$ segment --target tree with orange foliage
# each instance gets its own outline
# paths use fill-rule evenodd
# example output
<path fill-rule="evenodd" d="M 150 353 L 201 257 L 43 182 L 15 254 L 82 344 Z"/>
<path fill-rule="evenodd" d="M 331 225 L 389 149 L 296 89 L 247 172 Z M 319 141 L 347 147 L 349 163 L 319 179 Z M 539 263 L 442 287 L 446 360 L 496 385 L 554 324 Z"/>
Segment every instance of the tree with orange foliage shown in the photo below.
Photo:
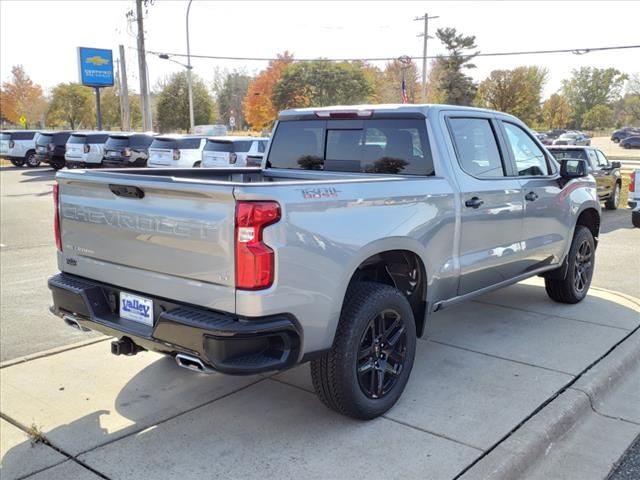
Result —
<path fill-rule="evenodd" d="M 14 124 L 18 124 L 21 116 L 25 117 L 27 121 L 27 125 L 33 125 L 41 122 L 47 107 L 46 101 L 41 87 L 33 82 L 26 73 L 21 65 L 17 65 L 12 68 L 12 80 L 4 83 L 2 89 L 2 109 L 1 116 L 8 121 Z"/>
<path fill-rule="evenodd" d="M 243 102 L 244 113 L 246 121 L 256 130 L 270 129 L 277 116 L 278 112 L 272 102 L 272 97 L 274 86 L 282 77 L 285 70 L 293 60 L 293 55 L 287 51 L 282 54 L 278 54 L 278 59 L 271 61 L 266 69 L 261 72 L 250 84 Z"/>

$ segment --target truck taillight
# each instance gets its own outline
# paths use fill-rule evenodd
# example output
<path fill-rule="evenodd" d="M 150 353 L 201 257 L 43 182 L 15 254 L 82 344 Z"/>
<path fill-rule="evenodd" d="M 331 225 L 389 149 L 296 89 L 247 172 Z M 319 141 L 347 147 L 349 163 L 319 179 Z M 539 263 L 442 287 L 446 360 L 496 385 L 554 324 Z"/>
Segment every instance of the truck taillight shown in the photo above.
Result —
<path fill-rule="evenodd" d="M 174 161 L 178 161 L 180 159 L 181 153 L 179 149 L 173 149 L 173 159 Z"/>
<path fill-rule="evenodd" d="M 90 146 L 89 144 L 85 144 L 84 147 L 84 153 L 89 153 L 90 151 Z"/>
<path fill-rule="evenodd" d="M 16 141 L 10 140 L 8 145 L 10 149 L 13 149 L 15 146 L 15 142 Z"/>
<path fill-rule="evenodd" d="M 281 216 L 280 207 L 277 202 L 267 201 L 241 201 L 237 203 L 235 223 L 235 261 L 236 289 L 251 290 L 265 289 L 272 285 L 274 278 L 275 263 L 273 250 L 263 242 L 263 231 L 265 227 L 279 221 Z"/>
<path fill-rule="evenodd" d="M 237 154 L 235 153 L 230 153 L 229 159 L 229 163 L 231 164 L 235 164 L 237 160 Z"/>
<path fill-rule="evenodd" d="M 53 186 L 54 212 L 54 228 L 56 247 L 58 251 L 62 251 L 61 235 L 60 226 L 59 201 L 59 184 L 55 183 Z"/>
<path fill-rule="evenodd" d="M 636 172 L 631 172 L 630 177 L 629 193 L 630 192 L 635 192 L 635 188 Z"/>

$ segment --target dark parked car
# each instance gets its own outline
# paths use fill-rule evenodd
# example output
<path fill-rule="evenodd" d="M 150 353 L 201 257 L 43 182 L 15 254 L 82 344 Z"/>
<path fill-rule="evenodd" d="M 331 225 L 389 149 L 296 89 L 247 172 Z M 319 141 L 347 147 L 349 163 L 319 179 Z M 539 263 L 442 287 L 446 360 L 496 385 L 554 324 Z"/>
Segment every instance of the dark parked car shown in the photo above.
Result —
<path fill-rule="evenodd" d="M 149 148 L 154 138 L 154 134 L 148 133 L 121 133 L 110 135 L 105 144 L 103 166 L 109 168 L 134 167 L 146 167 L 149 155 Z"/>
<path fill-rule="evenodd" d="M 620 129 L 616 130 L 612 133 L 611 138 L 612 141 L 617 143 L 626 138 L 632 136 L 640 135 L 640 128 L 627 127 Z"/>
<path fill-rule="evenodd" d="M 640 148 L 640 135 L 636 135 L 628 137 L 627 137 L 620 141 L 620 146 L 627 149 L 634 148 Z"/>
<path fill-rule="evenodd" d="M 605 207 L 610 210 L 615 210 L 618 206 L 620 198 L 621 186 L 621 163 L 617 161 L 610 162 L 602 152 L 595 147 L 575 146 L 554 146 L 547 148 L 559 162 L 568 158 L 575 159 L 587 160 L 590 167 L 590 172 L 596 180 L 599 200 L 605 202 Z"/>
<path fill-rule="evenodd" d="M 567 130 L 563 129 L 553 129 L 546 132 L 546 134 L 551 140 L 553 140 L 557 138 L 563 134 L 567 132 Z"/>
<path fill-rule="evenodd" d="M 35 145 L 37 162 L 47 163 L 57 171 L 66 165 L 65 161 L 66 143 L 72 133 L 71 131 L 56 131 L 54 132 L 42 132 L 37 135 Z"/>

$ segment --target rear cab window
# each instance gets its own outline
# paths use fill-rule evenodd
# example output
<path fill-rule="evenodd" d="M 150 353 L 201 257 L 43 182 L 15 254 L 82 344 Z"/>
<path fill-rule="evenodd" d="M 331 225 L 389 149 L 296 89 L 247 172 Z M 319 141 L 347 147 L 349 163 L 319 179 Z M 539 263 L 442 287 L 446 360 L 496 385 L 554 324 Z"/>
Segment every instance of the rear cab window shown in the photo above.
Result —
<path fill-rule="evenodd" d="M 272 168 L 317 170 L 382 174 L 433 175 L 433 164 L 428 144 L 425 119 L 390 118 L 389 119 L 343 120 L 300 120 L 280 121 L 272 138 L 267 164 Z"/>
<path fill-rule="evenodd" d="M 470 175 L 477 178 L 493 178 L 506 176 L 504 165 L 493 128 L 489 118 L 473 117 L 450 117 L 448 121 L 450 132 L 461 168 Z"/>

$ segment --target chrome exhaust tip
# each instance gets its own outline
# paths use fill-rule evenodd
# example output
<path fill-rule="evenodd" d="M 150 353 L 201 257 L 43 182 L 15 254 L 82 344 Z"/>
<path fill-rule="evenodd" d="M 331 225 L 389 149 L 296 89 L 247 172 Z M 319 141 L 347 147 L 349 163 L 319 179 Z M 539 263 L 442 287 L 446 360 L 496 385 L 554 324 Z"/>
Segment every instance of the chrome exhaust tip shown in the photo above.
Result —
<path fill-rule="evenodd" d="M 87 332 L 91 331 L 91 330 L 81 325 L 78 318 L 74 316 L 69 314 L 65 314 L 62 318 L 65 323 L 69 326 L 73 328 L 83 332 Z"/>
<path fill-rule="evenodd" d="M 177 353 L 175 357 L 176 364 L 183 368 L 200 373 L 210 374 L 215 372 L 204 364 L 199 358 L 189 355 L 181 353 Z"/>

